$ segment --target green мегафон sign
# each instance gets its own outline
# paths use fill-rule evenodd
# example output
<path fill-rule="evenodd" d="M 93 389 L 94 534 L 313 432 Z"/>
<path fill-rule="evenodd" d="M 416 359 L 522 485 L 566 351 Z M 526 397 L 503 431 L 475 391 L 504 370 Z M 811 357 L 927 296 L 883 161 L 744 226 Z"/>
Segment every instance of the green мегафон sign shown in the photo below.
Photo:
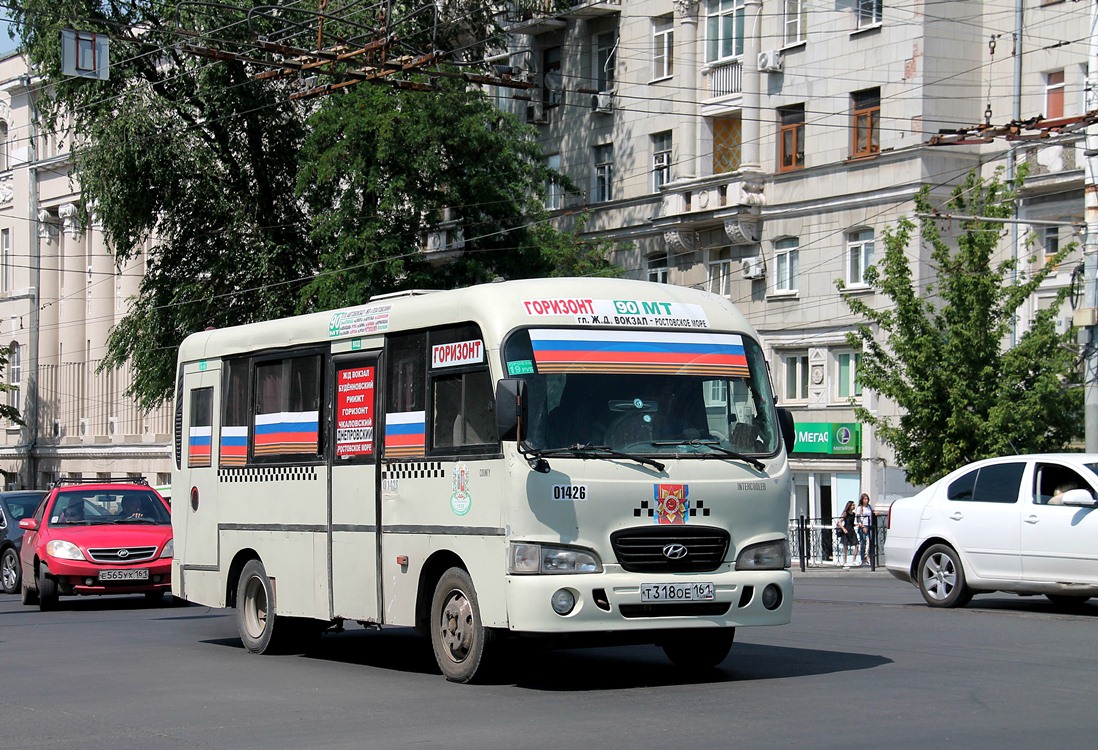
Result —
<path fill-rule="evenodd" d="M 846 456 L 860 456 L 860 444 L 861 432 L 859 423 L 815 423 L 807 422 L 796 424 L 796 440 L 793 453 L 807 453 Z"/>

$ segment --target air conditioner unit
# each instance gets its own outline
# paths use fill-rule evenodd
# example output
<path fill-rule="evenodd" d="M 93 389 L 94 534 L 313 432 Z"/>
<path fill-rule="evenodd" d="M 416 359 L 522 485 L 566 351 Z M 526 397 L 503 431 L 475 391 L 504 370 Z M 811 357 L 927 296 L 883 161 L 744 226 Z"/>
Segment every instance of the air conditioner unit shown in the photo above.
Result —
<path fill-rule="evenodd" d="M 742 263 L 742 274 L 744 279 L 760 279 L 765 278 L 765 266 L 763 256 L 752 256 L 754 257 L 745 258 Z"/>
<path fill-rule="evenodd" d="M 765 72 L 778 72 L 782 71 L 783 65 L 783 57 L 780 50 L 769 50 L 759 53 L 757 61 L 759 70 Z"/>
<path fill-rule="evenodd" d="M 543 105 L 539 102 L 528 105 L 526 109 L 526 124 L 546 124 L 548 120 L 545 114 Z"/>
<path fill-rule="evenodd" d="M 112 416 L 108 418 L 108 434 L 112 436 L 118 433 L 118 417 Z"/>
<path fill-rule="evenodd" d="M 81 437 L 87 436 L 88 432 L 89 422 L 87 418 L 79 418 L 79 433 Z"/>
<path fill-rule="evenodd" d="M 613 92 L 600 92 L 592 96 L 592 111 L 597 113 L 608 114 L 612 112 L 613 106 Z"/>
<path fill-rule="evenodd" d="M 62 433 L 62 425 L 60 420 L 54 420 L 52 426 L 52 436 L 55 438 L 59 438 Z"/>

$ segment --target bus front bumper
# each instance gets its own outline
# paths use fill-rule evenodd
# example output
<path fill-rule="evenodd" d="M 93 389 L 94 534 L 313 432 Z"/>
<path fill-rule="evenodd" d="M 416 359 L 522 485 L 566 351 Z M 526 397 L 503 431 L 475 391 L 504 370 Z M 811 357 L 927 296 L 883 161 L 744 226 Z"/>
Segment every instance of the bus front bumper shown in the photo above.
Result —
<path fill-rule="evenodd" d="M 617 566 L 608 566 L 602 574 L 510 575 L 506 579 L 508 628 L 515 632 L 563 634 L 608 631 L 640 631 L 719 627 L 744 627 L 785 624 L 790 622 L 793 596 L 792 574 L 790 570 L 742 571 L 727 570 L 693 574 L 648 574 L 624 572 Z M 665 593 L 686 593 L 677 584 L 687 584 L 688 596 L 706 588 L 690 584 L 712 584 L 712 598 L 642 601 L 641 587 L 657 586 Z M 554 608 L 555 597 L 559 610 L 571 600 L 574 604 L 569 611 L 558 613 Z"/>

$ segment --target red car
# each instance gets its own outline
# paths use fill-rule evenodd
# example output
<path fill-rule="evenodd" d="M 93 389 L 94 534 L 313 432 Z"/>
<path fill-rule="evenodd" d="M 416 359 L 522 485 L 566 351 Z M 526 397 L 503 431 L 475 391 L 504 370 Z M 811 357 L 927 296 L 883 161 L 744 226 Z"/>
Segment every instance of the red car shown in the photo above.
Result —
<path fill-rule="evenodd" d="M 20 558 L 22 575 L 21 592 L 23 605 L 38 603 L 42 610 L 54 609 L 60 595 L 100 595 L 144 593 L 147 599 L 158 602 L 171 588 L 170 577 L 173 549 L 170 509 L 164 499 L 141 478 L 120 480 L 114 479 L 83 483 L 78 480 L 63 480 L 52 488 L 31 517 L 22 519 L 18 525 L 24 532 Z"/>

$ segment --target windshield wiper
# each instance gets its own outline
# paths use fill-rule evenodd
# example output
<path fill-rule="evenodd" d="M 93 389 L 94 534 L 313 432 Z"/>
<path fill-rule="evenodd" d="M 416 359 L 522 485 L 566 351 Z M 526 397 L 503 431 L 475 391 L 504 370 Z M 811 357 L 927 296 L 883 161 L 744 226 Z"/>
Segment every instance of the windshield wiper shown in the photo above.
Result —
<path fill-rule="evenodd" d="M 722 447 L 718 440 L 709 440 L 691 439 L 689 440 L 679 440 L 653 441 L 653 445 L 658 446 L 703 446 L 711 448 L 728 457 L 743 461 L 760 471 L 765 471 L 765 465 L 759 460 L 753 457 Z"/>
<path fill-rule="evenodd" d="M 533 469 L 541 473 L 547 473 L 550 467 L 544 458 L 548 456 L 560 456 L 564 455 L 584 458 L 588 457 L 599 458 L 620 458 L 651 466 L 658 471 L 664 471 L 665 465 L 657 460 L 638 455 L 614 450 L 605 445 L 594 445 L 589 444 L 575 444 L 569 447 L 546 449 L 533 449 L 521 444 L 522 454 L 528 461 Z"/>

